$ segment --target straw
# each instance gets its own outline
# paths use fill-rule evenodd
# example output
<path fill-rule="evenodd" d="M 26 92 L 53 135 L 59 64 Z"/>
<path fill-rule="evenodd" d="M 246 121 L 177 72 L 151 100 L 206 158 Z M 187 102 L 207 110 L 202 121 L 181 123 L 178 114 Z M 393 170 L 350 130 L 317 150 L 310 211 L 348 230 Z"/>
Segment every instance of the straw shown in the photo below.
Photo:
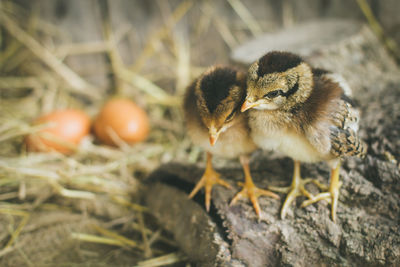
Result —
<path fill-rule="evenodd" d="M 217 28 L 218 31 L 225 42 L 229 47 L 231 50 L 237 46 L 238 44 L 237 40 L 236 39 L 228 27 L 226 22 L 222 21 L 223 20 L 218 17 L 217 16 L 213 18 L 216 24 Z"/>
<path fill-rule="evenodd" d="M 11 237 L 3 249 L 7 249 L 11 247 L 18 237 L 22 231 L 24 227 L 27 223 L 29 219 L 29 213 L 25 211 L 19 210 L 15 210 L 0 208 L 0 213 L 5 214 L 23 217 L 21 221 L 15 230 L 11 233 Z"/>
<path fill-rule="evenodd" d="M 223 19 L 218 18 L 210 3 L 193 1 L 182 1 L 175 6 L 168 2 L 160 2 L 158 13 L 163 19 L 155 18 L 151 22 L 161 23 L 156 31 L 150 33 L 144 38 L 129 24 L 115 26 L 108 10 L 98 20 L 104 34 L 97 40 L 75 43 L 55 25 L 39 16 L 40 3 L 33 10 L 27 10 L 10 1 L 2 0 L 0 4 L 0 41 L 2 48 L 0 52 L 0 114 L 0 208 L 9 220 L 6 226 L 9 232 L 0 233 L 0 239 L 4 246 L 0 252 L 1 260 L 12 265 L 17 258 L 24 265 L 40 265 L 51 257 L 51 251 L 76 251 L 85 266 L 86 252 L 89 247 L 99 251 L 127 253 L 133 265 L 140 261 L 151 266 L 161 266 L 186 260 L 185 256 L 172 252 L 177 250 L 177 245 L 170 235 L 161 229 L 164 222 L 154 223 L 149 209 L 140 203 L 142 183 L 150 172 L 163 163 L 170 161 L 198 162 L 202 160 L 202 149 L 193 146 L 184 127 L 181 107 L 184 91 L 193 78 L 201 74 L 215 59 L 206 52 L 200 56 L 196 48 L 207 42 L 234 47 L 240 38 L 247 36 L 247 29 L 235 29 Z M 25 137 L 29 134 L 45 137 L 41 130 L 47 125 L 32 125 L 32 121 L 42 114 L 61 108 L 81 108 L 94 118 L 98 113 L 103 101 L 116 94 L 131 98 L 147 110 L 151 124 L 151 131 L 147 140 L 138 144 L 128 145 L 116 135 L 114 139 L 119 146 L 111 147 L 100 143 L 92 133 L 77 145 L 69 144 L 74 154 L 64 155 L 56 151 L 35 153 L 27 151 Z M 61 217 L 59 224 L 49 227 L 50 220 L 46 216 L 63 211 L 66 218 L 78 218 L 83 221 L 97 222 L 90 228 L 80 228 Z M 88 60 L 105 58 L 101 68 L 91 67 L 80 71 L 65 64 L 64 59 L 81 62 L 87 56 Z M 38 232 L 45 232 L 47 239 L 41 239 L 40 248 L 35 247 Z M 126 65 L 125 58 L 136 58 L 131 67 Z M 96 83 L 97 88 L 83 78 L 84 74 Z M 66 144 L 55 136 L 46 136 L 53 141 Z M 78 242 L 90 242 L 91 246 L 83 246 Z M 66 243 L 77 243 L 73 250 Z M 65 236 L 60 235 L 54 228 L 61 229 Z M 72 242 L 65 242 L 64 238 L 72 237 Z M 97 83 L 99 75 L 105 82 Z M 228 59 L 228 52 L 220 57 Z M 211 30 L 210 25 L 216 25 L 216 30 Z M 11 211 L 22 212 L 12 215 Z M 158 54 L 158 47 L 164 51 Z"/>
<path fill-rule="evenodd" d="M 105 236 L 109 238 L 113 238 L 113 239 L 118 241 L 121 244 L 134 248 L 140 248 L 138 244 L 136 242 L 116 233 L 106 229 L 98 225 L 92 225 L 92 226 L 96 231 Z"/>
<path fill-rule="evenodd" d="M 186 258 L 181 255 L 182 254 L 176 253 L 171 253 L 166 255 L 158 257 L 156 257 L 145 261 L 137 262 L 139 263 L 135 266 L 138 267 L 150 267 L 163 266 L 171 264 L 180 262 L 185 260 Z"/>
<path fill-rule="evenodd" d="M 366 1 L 367 0 L 356 0 L 360 8 L 367 20 L 372 29 L 377 36 L 381 39 L 382 39 L 385 45 L 388 49 L 397 59 L 398 60 L 400 60 L 400 50 L 396 42 L 385 34 L 383 29 L 374 15 L 369 5 Z"/>
<path fill-rule="evenodd" d="M 167 36 L 171 30 L 180 20 L 188 11 L 192 6 L 194 2 L 192 1 L 182 1 L 179 5 L 174 11 L 170 17 L 170 20 L 162 27 L 156 32 L 151 35 L 148 39 L 149 40 L 146 44 L 138 59 L 136 61 L 130 68 L 133 72 L 137 72 L 141 69 L 148 58 L 153 54 L 155 45 L 157 43 Z"/>
<path fill-rule="evenodd" d="M 99 96 L 96 92 L 94 87 L 86 82 L 79 76 L 64 64 L 60 62 L 57 58 L 27 33 L 23 30 L 10 18 L 5 14 L 1 11 L 0 21 L 8 32 L 12 35 L 19 41 L 25 45 L 28 49 L 45 63 L 51 68 L 71 86 L 76 92 L 93 97 L 93 98 L 98 100 Z"/>
<path fill-rule="evenodd" d="M 250 12 L 240 0 L 228 0 L 228 2 L 243 21 L 247 26 L 254 36 L 258 36 L 259 35 L 263 32 L 260 26 Z"/>
<path fill-rule="evenodd" d="M 118 240 L 112 238 L 102 237 L 94 235 L 83 233 L 78 233 L 74 232 L 70 234 L 72 238 L 80 241 L 88 242 L 101 244 L 110 245 L 122 247 L 126 247 L 127 245 L 124 243 Z"/>

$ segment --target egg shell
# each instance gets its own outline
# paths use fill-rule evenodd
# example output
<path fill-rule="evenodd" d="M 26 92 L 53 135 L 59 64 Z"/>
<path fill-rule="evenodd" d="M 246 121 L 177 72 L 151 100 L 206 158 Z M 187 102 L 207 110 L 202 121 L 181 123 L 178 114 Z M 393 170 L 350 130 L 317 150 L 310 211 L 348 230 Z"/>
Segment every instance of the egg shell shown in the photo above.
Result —
<path fill-rule="evenodd" d="M 65 109 L 52 112 L 46 115 L 39 117 L 33 124 L 48 124 L 48 127 L 45 128 L 36 133 L 28 135 L 25 140 L 28 151 L 39 151 L 44 152 L 57 151 L 65 154 L 69 154 L 73 152 L 70 146 L 75 146 L 79 144 L 83 137 L 89 134 L 91 122 L 89 116 L 80 110 L 72 109 Z M 49 135 L 49 139 L 45 137 Z"/>
<path fill-rule="evenodd" d="M 120 139 L 129 144 L 133 144 L 145 140 L 149 133 L 149 121 L 146 112 L 132 101 L 124 98 L 114 98 L 105 103 L 94 123 L 94 131 L 99 140 L 108 145 L 116 145 L 113 139 L 110 135 L 110 128 Z"/>

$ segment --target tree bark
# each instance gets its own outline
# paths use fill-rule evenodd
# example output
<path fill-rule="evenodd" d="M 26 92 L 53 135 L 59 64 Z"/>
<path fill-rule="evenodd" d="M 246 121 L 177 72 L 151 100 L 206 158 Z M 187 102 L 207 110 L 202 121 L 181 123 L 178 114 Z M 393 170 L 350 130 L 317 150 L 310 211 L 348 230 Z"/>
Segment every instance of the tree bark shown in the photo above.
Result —
<path fill-rule="evenodd" d="M 323 201 L 301 209 L 300 204 L 305 199 L 300 197 L 290 209 L 285 220 L 280 220 L 279 213 L 285 196 L 280 200 L 264 197 L 259 199 L 262 212 L 261 219 L 258 220 L 252 207 L 247 200 L 229 207 L 229 202 L 239 189 L 236 185 L 244 176 L 239 164 L 230 163 L 217 169 L 231 184 L 235 189 L 231 190 L 216 186 L 212 193 L 213 209 L 208 215 L 204 209 L 204 197 L 200 195 L 193 200 L 187 199 L 187 193 L 201 176 L 203 169 L 196 166 L 174 163 L 162 166 L 148 177 L 149 183 L 145 201 L 159 222 L 172 232 L 184 252 L 200 266 L 322 266 L 400 266 L 400 197 L 400 173 L 397 161 L 400 157 L 400 71 L 379 41 L 365 25 L 350 21 L 314 21 L 275 33 L 267 34 L 239 47 L 231 55 L 236 62 L 247 65 L 272 49 L 287 50 L 299 53 L 314 66 L 322 67 L 342 74 L 353 88 L 353 95 L 362 110 L 360 133 L 369 146 L 368 153 L 365 159 L 350 158 L 343 160 L 341 175 L 342 186 L 340 192 L 336 224 L 330 219 L 330 206 Z M 291 159 L 263 151 L 258 151 L 252 156 L 251 169 L 255 183 L 261 187 L 290 185 L 293 167 Z M 324 163 L 314 164 L 302 164 L 302 176 L 316 178 L 326 185 L 329 181 L 329 169 Z M 316 194 L 318 189 L 310 185 L 309 190 Z"/>

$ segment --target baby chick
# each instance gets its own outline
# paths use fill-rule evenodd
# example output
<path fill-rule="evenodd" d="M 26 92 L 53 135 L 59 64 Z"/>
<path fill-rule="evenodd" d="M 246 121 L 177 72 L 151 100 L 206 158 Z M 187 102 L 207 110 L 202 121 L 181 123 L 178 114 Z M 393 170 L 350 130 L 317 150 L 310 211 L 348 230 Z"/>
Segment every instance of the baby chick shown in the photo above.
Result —
<path fill-rule="evenodd" d="M 254 186 L 250 173 L 248 155 L 257 148 L 251 139 L 247 119 L 247 114 L 240 113 L 240 108 L 244 101 L 246 93 L 246 74 L 230 67 L 218 66 L 213 66 L 208 69 L 187 88 L 186 94 L 184 100 L 184 111 L 187 129 L 189 135 L 195 144 L 200 146 L 207 151 L 207 160 L 205 172 L 200 180 L 189 195 L 190 199 L 203 187 L 205 187 L 205 194 L 206 210 L 209 211 L 211 198 L 211 191 L 214 184 L 219 184 L 229 188 L 229 184 L 220 178 L 220 175 L 213 169 L 211 161 L 214 154 L 220 156 L 228 158 L 234 158 L 239 157 L 245 173 L 245 183 L 242 191 L 237 194 L 231 203 L 235 203 L 239 198 L 246 197 L 250 198 L 258 215 L 260 214 L 260 210 L 257 199 L 258 196 L 263 195 L 278 197 L 277 195 L 269 191 L 260 189 Z"/>
<path fill-rule="evenodd" d="M 241 108 L 242 113 L 249 109 L 249 124 L 254 142 L 263 149 L 275 149 L 294 159 L 294 171 L 292 185 L 285 190 L 269 187 L 274 191 L 289 192 L 281 211 L 281 218 L 284 218 L 288 208 L 293 200 L 298 196 L 303 195 L 310 198 L 302 203 L 303 207 L 321 200 L 326 200 L 331 203 L 331 216 L 335 222 L 340 185 L 339 178 L 340 158 L 347 156 L 364 156 L 366 152 L 366 147 L 357 134 L 358 130 L 359 113 L 350 98 L 351 94 L 350 88 L 340 77 L 325 70 L 313 68 L 300 57 L 292 53 L 275 51 L 268 53 L 250 66 L 248 74 L 246 99 Z M 326 161 L 331 169 L 330 184 L 329 188 L 312 179 L 301 179 L 300 170 L 300 162 L 317 162 Z M 306 191 L 304 185 L 313 181 L 320 189 L 327 191 L 314 196 Z"/>

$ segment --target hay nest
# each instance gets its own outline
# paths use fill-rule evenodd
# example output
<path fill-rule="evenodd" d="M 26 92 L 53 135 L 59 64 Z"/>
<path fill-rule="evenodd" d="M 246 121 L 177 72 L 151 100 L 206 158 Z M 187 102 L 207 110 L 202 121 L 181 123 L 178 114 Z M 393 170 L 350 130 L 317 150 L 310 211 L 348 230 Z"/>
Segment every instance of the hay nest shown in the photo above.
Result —
<path fill-rule="evenodd" d="M 240 0 L 231 0 L 214 3 L 207 1 L 158 1 L 149 20 L 139 13 L 149 8 L 145 0 L 140 4 L 136 1 L 128 2 L 138 14 L 128 19 L 140 18 L 146 22 L 146 26 L 121 20 L 116 15 L 125 7 L 119 2 L 100 0 L 96 3 L 84 1 L 63 1 L 78 8 L 84 7 L 85 17 L 101 36 L 85 42 L 74 42 L 60 27 L 40 12 L 44 7 L 42 1 L 26 1 L 23 7 L 10 0 L 2 0 L 0 5 L 0 266 L 7 266 L 68 266 L 72 265 L 119 266 L 160 266 L 187 261 L 169 234 L 162 230 L 162 222 L 155 223 L 147 208 L 140 204 L 142 185 L 148 173 L 161 164 L 172 160 L 193 163 L 203 160 L 199 148 L 192 146 L 185 134 L 180 106 L 180 99 L 188 83 L 209 65 L 215 63 L 227 63 L 230 52 L 235 46 L 262 32 L 274 30 L 280 24 L 267 17 L 256 21 L 252 14 Z M 132 146 L 122 143 L 117 147 L 103 146 L 91 135 L 84 139 L 71 156 L 55 153 L 28 153 L 23 140 L 27 134 L 39 131 L 41 126 L 31 124 L 33 120 L 42 114 L 61 108 L 81 108 L 94 118 L 104 102 L 114 94 L 131 98 L 148 112 L 152 127 L 148 141 Z M 285 3 L 282 11 L 283 21 L 293 21 Z M 62 13 L 61 1 L 45 2 Z M 68 30 L 90 34 L 75 21 L 76 29 Z"/>
<path fill-rule="evenodd" d="M 100 1 L 92 13 L 99 16 L 98 25 L 102 40 L 81 43 L 71 42 L 68 36 L 50 21 L 40 15 L 40 2 L 29 7 L 16 5 L 13 1 L 1 1 L 0 6 L 0 221 L 0 266 L 13 266 L 51 264 L 56 266 L 75 264 L 106 266 L 111 263 L 121 265 L 157 266 L 185 261 L 168 233 L 164 232 L 148 213 L 146 207 L 140 206 L 140 187 L 147 174 L 160 164 L 171 160 L 195 162 L 202 159 L 199 149 L 192 146 L 185 134 L 180 106 L 180 98 L 191 79 L 201 73 L 210 63 L 227 61 L 230 48 L 261 30 L 248 11 L 239 1 L 229 1 L 231 10 L 237 16 L 229 28 L 225 18 L 212 9 L 209 2 L 183 1 L 172 7 L 166 2 L 159 3 L 157 16 L 151 21 L 155 26 L 140 37 L 132 26 L 113 27 L 107 1 Z M 29 153 L 24 144 L 24 137 L 41 129 L 40 125 L 32 125 L 32 121 L 42 114 L 61 108 L 79 108 L 94 117 L 105 100 L 114 95 L 122 95 L 131 98 L 148 112 L 152 127 L 148 141 L 132 146 L 122 143 L 117 147 L 109 147 L 102 145 L 91 135 L 84 139 L 71 156 L 66 156 L 59 153 Z"/>

